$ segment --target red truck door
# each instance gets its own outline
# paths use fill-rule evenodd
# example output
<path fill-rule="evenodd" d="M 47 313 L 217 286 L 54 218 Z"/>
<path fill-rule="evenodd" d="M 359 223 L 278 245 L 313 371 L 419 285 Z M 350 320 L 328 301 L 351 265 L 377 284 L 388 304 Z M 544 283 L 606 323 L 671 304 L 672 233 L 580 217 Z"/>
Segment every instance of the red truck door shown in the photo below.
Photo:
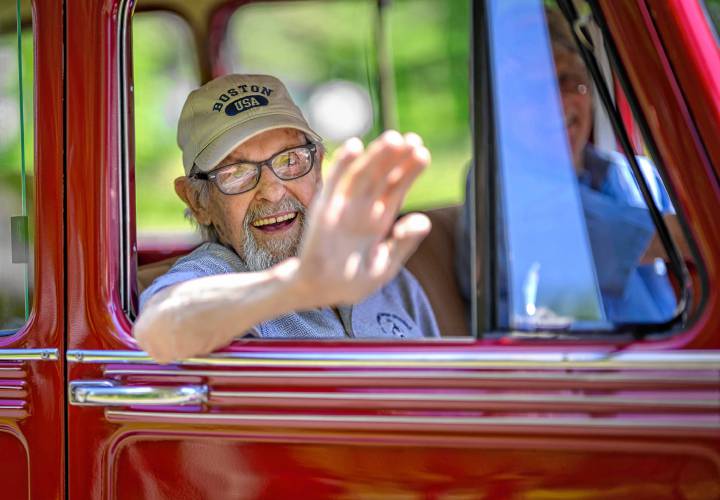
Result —
<path fill-rule="evenodd" d="M 14 1 L 12 9 L 3 7 L 3 83 L 2 152 L 0 156 L 0 212 L 2 216 L 0 242 L 0 420 L 0 477 L 3 499 L 58 499 L 64 496 L 65 472 L 64 438 L 65 410 L 64 351 L 64 322 L 63 139 L 63 23 L 61 2 L 41 1 L 34 2 L 31 13 L 30 2 L 23 2 L 20 11 L 22 30 L 22 66 L 18 62 L 18 46 L 15 29 L 16 15 Z M 25 313 L 15 307 L 19 286 L 24 274 L 25 284 L 20 286 L 25 293 Z M 16 93 L 8 106 L 8 89 L 26 91 L 22 105 Z M 26 141 L 23 175 L 21 169 L 20 138 L 23 134 Z M 23 106 L 25 134 L 17 114 Z M 25 229 L 29 220 L 29 239 L 22 236 Z M 24 85 L 18 85 L 21 67 Z"/>

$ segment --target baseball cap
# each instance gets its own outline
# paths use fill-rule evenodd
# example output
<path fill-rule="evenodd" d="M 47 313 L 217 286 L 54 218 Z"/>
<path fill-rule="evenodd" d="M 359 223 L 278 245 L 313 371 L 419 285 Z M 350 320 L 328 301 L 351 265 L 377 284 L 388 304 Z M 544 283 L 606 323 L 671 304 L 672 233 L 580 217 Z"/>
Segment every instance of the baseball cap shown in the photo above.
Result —
<path fill-rule="evenodd" d="M 310 128 L 301 111 L 293 101 L 283 83 L 275 77 L 267 75 L 249 75 L 231 74 L 216 78 L 190 93 L 182 109 L 178 126 L 177 140 L 183 154 L 183 164 L 186 175 L 189 175 L 194 165 L 202 172 L 210 171 L 235 148 L 243 142 L 265 131 L 281 128 L 295 128 L 307 134 L 311 140 L 321 142 L 320 136 Z"/>

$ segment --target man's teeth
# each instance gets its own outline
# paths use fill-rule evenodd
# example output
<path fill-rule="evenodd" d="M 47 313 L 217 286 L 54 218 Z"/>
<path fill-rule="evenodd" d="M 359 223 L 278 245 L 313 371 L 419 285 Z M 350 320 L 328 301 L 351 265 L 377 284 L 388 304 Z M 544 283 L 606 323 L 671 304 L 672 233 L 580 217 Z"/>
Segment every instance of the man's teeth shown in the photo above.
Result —
<path fill-rule="evenodd" d="M 276 217 L 271 217 L 259 219 L 253 222 L 252 225 L 255 227 L 259 227 L 282 222 L 295 218 L 298 212 L 293 212 L 287 214 Z"/>

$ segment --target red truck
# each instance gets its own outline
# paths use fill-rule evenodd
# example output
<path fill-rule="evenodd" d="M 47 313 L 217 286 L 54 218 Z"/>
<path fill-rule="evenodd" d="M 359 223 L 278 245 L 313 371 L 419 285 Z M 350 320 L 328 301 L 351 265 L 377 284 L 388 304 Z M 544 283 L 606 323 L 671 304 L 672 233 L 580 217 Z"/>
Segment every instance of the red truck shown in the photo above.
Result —
<path fill-rule="evenodd" d="M 720 52 L 716 27 L 701 0 L 558 1 L 587 55 L 597 54 L 601 44 L 610 75 L 604 88 L 613 94 L 616 123 L 636 147 L 640 134 L 671 195 L 687 253 L 667 250 L 679 310 L 666 322 L 622 329 L 577 330 L 540 325 L 528 329 L 501 310 L 496 277 L 502 273 L 498 246 L 503 227 L 502 30 L 512 33 L 518 26 L 501 17 L 503 8 L 523 3 L 495 0 L 447 3 L 460 5 L 470 14 L 460 19 L 469 65 L 465 66 L 469 149 L 477 181 L 475 287 L 468 310 L 458 296 L 452 276 L 457 206 L 428 212 L 434 221 L 434 231 L 411 266 L 433 303 L 444 338 L 422 342 L 239 341 L 214 354 L 159 366 L 137 347 L 132 335 L 140 276 L 166 270 L 166 259 L 187 252 L 189 243 L 144 240 L 136 234 L 136 151 L 142 124 L 136 121 L 133 20 L 147 13 L 167 13 L 180 20 L 189 34 L 201 82 L 230 70 L 222 52 L 234 13 L 266 3 L 279 11 L 292 5 L 311 3 L 321 9 L 348 2 L 269 2 L 198 0 L 33 0 L 20 2 L 20 25 L 33 38 L 34 147 L 25 154 L 34 162 L 29 246 L 34 271 L 27 320 L 0 335 L 0 474 L 3 499 L 180 499 L 180 498 L 720 498 Z M 377 128 L 392 124 L 392 105 L 407 97 L 394 94 L 387 19 L 392 17 L 393 2 L 369 2 Z M 15 2 L 0 7 L 0 30 L 14 35 Z M 542 15 L 543 1 L 522 4 L 532 15 Z M 422 96 L 428 113 L 438 102 L 431 93 Z M 417 2 L 432 7 L 446 2 Z"/>

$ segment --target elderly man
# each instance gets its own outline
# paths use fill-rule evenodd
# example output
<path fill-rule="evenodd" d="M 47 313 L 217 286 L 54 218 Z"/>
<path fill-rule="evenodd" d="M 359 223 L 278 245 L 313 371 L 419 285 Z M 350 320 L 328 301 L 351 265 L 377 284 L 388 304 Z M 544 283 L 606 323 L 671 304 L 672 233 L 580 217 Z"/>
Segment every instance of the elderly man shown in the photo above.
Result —
<path fill-rule="evenodd" d="M 157 361 L 164 362 L 207 353 L 243 335 L 270 338 L 415 338 L 439 336 L 435 320 L 424 291 L 402 265 L 430 229 L 429 219 L 418 213 L 395 220 L 408 188 L 429 162 L 429 153 L 418 136 L 388 131 L 364 150 L 360 140 L 349 140 L 339 151 L 323 186 L 320 169 L 324 152 L 320 137 L 312 130 L 280 81 L 265 75 L 225 75 L 190 93 L 179 120 L 178 137 L 186 175 L 175 180 L 175 190 L 200 226 L 206 242 L 180 260 L 141 295 L 141 313 L 133 330 L 138 343 Z"/>

